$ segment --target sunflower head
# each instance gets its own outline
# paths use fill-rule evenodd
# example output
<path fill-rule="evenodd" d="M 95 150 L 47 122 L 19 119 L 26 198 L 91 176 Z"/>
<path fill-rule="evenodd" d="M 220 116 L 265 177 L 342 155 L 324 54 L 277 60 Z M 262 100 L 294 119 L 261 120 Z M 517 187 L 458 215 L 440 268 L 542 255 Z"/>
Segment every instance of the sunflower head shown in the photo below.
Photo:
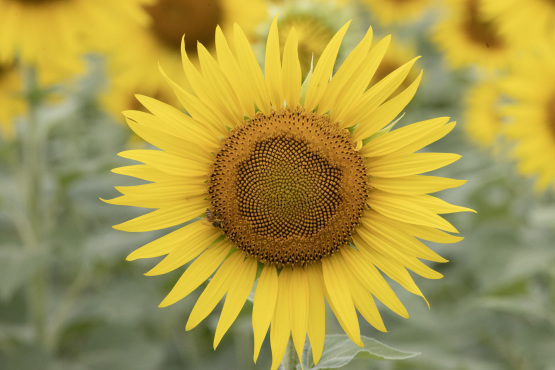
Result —
<path fill-rule="evenodd" d="M 177 50 L 184 34 L 190 42 L 186 42 L 187 52 L 196 52 L 197 41 L 206 46 L 211 46 L 213 43 L 213 32 L 217 25 L 222 22 L 223 12 L 220 0 L 206 0 L 202 1 L 192 0 L 158 0 L 156 3 L 145 7 L 151 18 L 150 28 L 152 33 L 158 38 L 160 42 L 166 44 L 170 49 Z"/>
<path fill-rule="evenodd" d="M 465 7 L 465 16 L 464 29 L 469 39 L 476 44 L 482 44 L 489 48 L 497 49 L 506 47 L 506 43 L 503 37 L 500 35 L 498 27 L 491 21 L 484 18 L 481 14 L 479 8 L 479 0 L 467 0 L 464 5 Z"/>
<path fill-rule="evenodd" d="M 195 66 L 182 45 L 183 68 L 191 89 L 185 89 L 164 74 L 187 113 L 150 98 L 138 96 L 150 113 L 134 111 L 124 112 L 133 131 L 162 150 L 130 150 L 119 155 L 144 163 L 114 170 L 115 172 L 148 180 L 148 184 L 117 188 L 123 194 L 108 203 L 150 208 L 154 211 L 114 227 L 126 231 L 157 230 L 193 221 L 135 251 L 127 259 L 167 256 L 146 275 L 164 274 L 192 262 L 160 306 L 168 306 L 187 296 L 214 273 L 190 315 L 186 330 L 192 329 L 205 318 L 225 295 L 226 299 L 215 335 L 215 347 L 238 315 L 258 278 L 253 307 L 254 358 L 255 362 L 269 326 L 274 370 L 279 366 L 290 336 L 300 359 L 307 334 L 317 363 L 322 353 L 325 334 L 325 303 L 326 299 L 350 339 L 362 346 L 357 311 L 378 330 L 386 329 L 372 297 L 376 297 L 397 314 L 407 318 L 409 314 L 381 274 L 387 275 L 411 292 L 423 297 L 407 269 L 427 278 L 442 277 L 419 259 L 447 262 L 423 244 L 419 239 L 450 243 L 461 239 L 445 232 L 458 232 L 441 214 L 470 210 L 450 204 L 427 194 L 461 185 L 465 181 L 420 175 L 456 161 L 461 156 L 442 153 L 414 153 L 446 135 L 454 126 L 447 117 L 427 120 L 392 131 L 386 128 L 413 98 L 422 75 L 393 97 L 417 59 L 410 60 L 374 84 L 370 83 L 389 45 L 389 36 L 373 45 L 371 28 L 334 74 L 334 64 L 349 23 L 342 27 L 326 45 L 316 65 L 303 84 L 299 50 L 300 40 L 295 28 L 291 28 L 281 52 L 277 18 L 272 22 L 267 41 L 263 74 L 241 27 L 235 26 L 232 48 L 220 28 L 216 30 L 217 59 L 200 43 L 197 49 L 200 67 Z"/>

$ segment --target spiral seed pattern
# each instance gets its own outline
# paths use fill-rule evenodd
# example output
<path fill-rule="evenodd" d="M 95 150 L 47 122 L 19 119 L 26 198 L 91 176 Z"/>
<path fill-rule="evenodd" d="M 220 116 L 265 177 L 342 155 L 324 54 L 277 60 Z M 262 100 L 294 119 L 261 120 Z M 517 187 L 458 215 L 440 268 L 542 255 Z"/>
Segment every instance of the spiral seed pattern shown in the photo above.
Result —
<path fill-rule="evenodd" d="M 263 262 L 283 266 L 302 266 L 328 256 L 350 241 L 351 235 L 359 220 L 367 200 L 367 176 L 364 161 L 358 154 L 348 132 L 331 123 L 328 116 L 310 113 L 300 108 L 283 108 L 268 115 L 257 113 L 252 119 L 230 131 L 229 136 L 223 140 L 220 150 L 216 153 L 209 180 L 209 193 L 214 212 L 220 215 L 222 228 L 228 238 L 239 248 Z"/>

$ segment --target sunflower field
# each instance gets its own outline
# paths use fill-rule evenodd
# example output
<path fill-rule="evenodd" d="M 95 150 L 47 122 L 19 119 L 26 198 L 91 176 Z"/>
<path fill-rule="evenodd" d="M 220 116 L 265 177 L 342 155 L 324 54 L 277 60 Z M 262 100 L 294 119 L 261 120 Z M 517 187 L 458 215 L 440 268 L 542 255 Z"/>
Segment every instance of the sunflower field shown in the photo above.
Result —
<path fill-rule="evenodd" d="M 555 370 L 555 0 L 0 0 L 0 369 L 103 369 L 343 369 Z"/>

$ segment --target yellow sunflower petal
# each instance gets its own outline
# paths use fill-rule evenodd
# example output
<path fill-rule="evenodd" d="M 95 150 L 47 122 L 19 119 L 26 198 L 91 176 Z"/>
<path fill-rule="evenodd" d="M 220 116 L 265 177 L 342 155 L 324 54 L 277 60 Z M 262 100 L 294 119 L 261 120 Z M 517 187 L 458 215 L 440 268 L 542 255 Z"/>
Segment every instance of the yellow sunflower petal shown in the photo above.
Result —
<path fill-rule="evenodd" d="M 323 276 L 327 293 L 335 309 L 336 316 L 341 317 L 343 328 L 351 340 L 362 348 L 364 345 L 360 337 L 360 329 L 357 316 L 352 299 L 344 269 L 345 264 L 339 252 L 322 260 Z"/>
<path fill-rule="evenodd" d="M 298 105 L 300 97 L 302 76 L 300 63 L 298 55 L 298 37 L 294 28 L 292 28 L 289 34 L 284 47 L 282 66 L 282 77 L 284 98 L 288 106 L 294 107 Z"/>
<path fill-rule="evenodd" d="M 405 224 L 394 220 L 390 220 L 384 221 L 384 217 L 378 213 L 370 210 L 365 212 L 365 214 L 361 221 L 362 223 L 377 240 L 382 240 L 386 244 L 408 255 L 440 263 L 449 262 L 440 256 L 418 240 L 403 231 Z"/>
<path fill-rule="evenodd" d="M 253 359 L 256 364 L 260 349 L 263 342 L 274 313 L 278 292 L 278 274 L 275 266 L 269 265 L 265 265 L 260 276 L 258 281 L 253 303 L 252 322 L 254 337 L 254 354 Z"/>
<path fill-rule="evenodd" d="M 207 132 L 205 127 L 200 122 L 196 121 L 191 117 L 185 114 L 174 107 L 149 97 L 141 95 L 135 95 L 140 103 L 159 119 L 157 123 L 156 128 L 172 134 L 179 135 L 182 133 L 187 136 L 184 138 L 197 142 L 200 140 L 208 142 L 210 146 L 218 145 L 220 141 L 218 137 Z M 124 115 L 138 122 L 142 122 L 141 118 L 146 116 L 134 111 L 125 111 Z"/>
<path fill-rule="evenodd" d="M 344 36 L 350 24 L 350 21 L 338 31 L 330 41 L 322 53 L 315 68 L 308 87 L 304 106 L 307 111 L 311 111 L 315 109 L 319 103 L 326 90 L 327 85 L 332 73 L 339 49 Z"/>
<path fill-rule="evenodd" d="M 217 88 L 206 82 L 204 78 L 190 60 L 185 50 L 185 38 L 183 38 L 181 46 L 182 62 L 186 77 L 190 85 L 199 101 L 205 104 L 209 107 L 212 107 L 211 112 L 218 121 L 210 120 L 203 121 L 206 123 L 211 124 L 223 131 L 225 130 L 226 123 L 230 122 L 239 123 L 234 121 L 237 115 L 233 115 L 230 111 L 225 108 L 225 103 L 218 98 Z M 190 111 L 191 105 L 185 106 L 187 111 Z"/>
<path fill-rule="evenodd" d="M 324 285 L 321 264 L 315 263 L 305 268 L 307 274 L 309 293 L 309 297 L 307 330 L 312 349 L 313 360 L 315 364 L 318 364 L 323 351 L 325 336 L 325 304 Z"/>
<path fill-rule="evenodd" d="M 344 89 L 347 90 L 353 88 L 352 83 L 354 79 L 360 78 L 360 67 L 367 67 L 366 63 L 364 63 L 372 42 L 373 36 L 372 28 L 370 27 L 364 37 L 349 55 L 338 70 L 329 83 L 329 87 L 325 92 L 320 103 L 319 111 L 326 112 L 333 109 L 331 108 L 340 95 L 345 93 Z"/>
<path fill-rule="evenodd" d="M 429 195 L 423 194 L 411 196 L 402 195 L 400 194 L 398 199 L 407 199 L 438 214 L 445 214 L 459 212 L 471 212 L 476 213 L 476 211 L 472 209 L 465 207 L 454 205 L 436 197 Z"/>
<path fill-rule="evenodd" d="M 184 228 L 176 231 L 184 231 L 180 234 L 176 234 L 174 239 L 169 239 L 166 243 L 174 242 L 174 246 L 167 256 L 144 275 L 149 276 L 154 276 L 168 273 L 186 264 L 198 256 L 222 235 L 221 231 L 216 228 L 206 225 L 200 226 L 185 233 Z M 198 221 L 191 225 L 204 223 Z M 183 233 L 188 237 L 185 240 Z M 169 233 L 166 237 L 174 233 Z M 209 230 L 210 227 L 215 230 Z M 155 240 L 155 245 L 158 244 Z"/>
<path fill-rule="evenodd" d="M 193 329 L 213 311 L 216 306 L 222 299 L 233 283 L 233 279 L 240 275 L 242 271 L 242 263 L 245 258 L 245 254 L 241 252 L 235 252 L 224 261 L 199 297 L 189 316 L 185 329 L 186 331 Z"/>
<path fill-rule="evenodd" d="M 195 196 L 183 201 L 182 203 L 166 208 L 162 208 L 122 223 L 112 227 L 115 229 L 130 232 L 143 232 L 163 229 L 183 223 L 201 215 L 209 205 L 204 196 Z"/>
<path fill-rule="evenodd" d="M 270 110 L 270 99 L 262 72 L 255 57 L 252 49 L 242 29 L 235 23 L 234 30 L 234 36 L 236 52 L 235 56 L 239 66 L 247 80 L 250 81 L 249 88 L 253 90 L 256 106 L 264 113 L 268 114 Z"/>
<path fill-rule="evenodd" d="M 149 137 L 144 140 L 150 141 L 147 139 L 154 136 L 153 138 L 160 140 L 159 136 L 167 136 L 170 138 L 176 138 L 183 141 L 191 142 L 195 145 L 194 149 L 205 152 L 209 149 L 213 150 L 219 148 L 219 142 L 218 138 L 210 137 L 206 137 L 205 133 L 199 133 L 198 123 L 193 121 L 191 117 L 184 115 L 176 115 L 173 119 L 180 120 L 172 124 L 168 124 L 168 117 L 170 114 L 166 113 L 160 116 L 140 111 L 132 110 L 128 110 L 121 113 L 125 116 L 127 123 L 131 121 L 140 125 L 138 134 L 143 133 Z M 160 139 L 164 142 L 169 139 Z"/>
<path fill-rule="evenodd" d="M 242 123 L 244 119 L 244 113 L 241 108 L 235 92 L 232 86 L 225 75 L 224 75 L 219 66 L 207 50 L 201 43 L 197 47 L 199 60 L 201 65 L 202 71 L 208 86 L 217 86 L 217 88 L 210 89 L 209 92 L 215 95 L 219 103 L 227 113 L 226 116 L 230 118 L 231 122 L 238 124 Z"/>
<path fill-rule="evenodd" d="M 223 72 L 229 80 L 234 88 L 237 92 L 237 97 L 241 106 L 241 111 L 249 117 L 255 115 L 254 98 L 251 89 L 247 85 L 246 79 L 240 69 L 234 56 L 220 27 L 218 26 L 216 30 L 216 42 L 215 42 L 218 60 Z"/>
<path fill-rule="evenodd" d="M 236 280 L 227 293 L 225 301 L 216 330 L 214 340 L 214 348 L 215 350 L 224 335 L 240 312 L 246 301 L 252 289 L 253 284 L 256 277 L 257 265 L 257 260 L 248 256 L 241 264 L 241 271 L 234 275 L 234 279 Z"/>
<path fill-rule="evenodd" d="M 413 195 L 418 194 L 434 193 L 445 189 L 458 187 L 466 183 L 468 180 L 459 180 L 434 176 L 418 175 L 412 175 L 401 178 L 374 177 L 371 181 L 371 186 L 384 191 L 392 193 L 405 194 Z M 365 147 L 372 147 L 369 145 Z"/>
<path fill-rule="evenodd" d="M 153 182 L 162 181 L 172 181 L 179 177 L 177 177 L 158 170 L 150 166 L 146 165 L 132 165 L 128 166 L 120 167 L 110 170 L 114 173 L 137 178 L 144 180 Z"/>
<path fill-rule="evenodd" d="M 337 101 L 334 102 L 330 116 L 330 120 L 333 122 L 340 120 L 340 124 L 342 128 L 354 126 L 361 120 L 358 118 L 360 112 L 358 108 L 361 100 L 364 96 L 363 94 L 372 78 L 377 70 L 388 48 L 391 38 L 389 35 L 378 42 L 371 50 L 366 57 L 365 63 L 363 63 L 362 67 L 350 82 L 350 86 L 345 90 L 343 94 L 339 95 Z"/>
<path fill-rule="evenodd" d="M 372 262 L 367 259 L 358 251 L 353 248 L 342 248 L 340 252 L 350 269 L 357 277 L 360 283 L 370 292 L 384 304 L 394 312 L 403 317 L 408 318 L 408 313 L 406 309 L 394 292 L 376 268 Z M 355 239 L 355 245 L 361 244 L 359 243 Z"/>
<path fill-rule="evenodd" d="M 397 198 L 395 194 L 391 194 L 375 190 L 371 193 L 368 205 L 379 213 L 392 219 L 408 223 L 432 227 L 451 232 L 459 233 L 452 225 L 440 216 L 428 209 L 412 202 Z"/>
<path fill-rule="evenodd" d="M 219 109 L 213 109 L 192 93 L 190 93 L 181 86 L 172 80 L 160 66 L 159 70 L 162 76 L 173 90 L 178 99 L 181 104 L 191 116 L 196 121 L 200 122 L 206 130 L 210 131 L 214 137 L 219 137 L 224 135 L 227 131 L 226 122 L 227 124 L 227 119 L 221 114 Z"/>
<path fill-rule="evenodd" d="M 302 364 L 302 354 L 306 337 L 308 321 L 309 290 L 308 286 L 307 273 L 301 268 L 294 268 L 291 275 L 289 291 L 289 299 L 292 304 L 289 305 L 290 311 L 290 318 L 292 338 L 299 359 Z"/>
<path fill-rule="evenodd" d="M 181 276 L 165 299 L 160 303 L 159 307 L 166 307 L 184 298 L 204 282 L 222 263 L 233 246 L 225 240 L 213 245 L 205 251 L 197 258 L 191 264 Z"/>
<path fill-rule="evenodd" d="M 285 353 L 285 352 L 290 335 L 290 323 L 289 304 L 293 302 L 289 302 L 289 293 L 290 281 L 292 272 L 292 268 L 283 268 L 278 279 L 278 294 L 274 313 L 271 322 L 270 339 L 272 354 L 272 370 L 276 370 L 279 366 Z"/>
<path fill-rule="evenodd" d="M 420 140 L 414 142 L 400 149 L 396 153 L 396 155 L 401 154 L 407 154 L 412 153 L 423 148 L 428 145 L 439 140 L 453 130 L 457 122 L 451 122 L 436 130 L 431 132 L 426 136 Z"/>
<path fill-rule="evenodd" d="M 155 240 L 137 249 L 127 256 L 127 261 L 132 261 L 137 259 L 157 257 L 168 254 L 181 245 L 181 248 L 190 250 L 197 249 L 197 245 L 204 245 L 206 249 L 222 232 L 202 222 L 194 222 Z M 187 243 L 187 248 L 182 246 Z M 190 247 L 191 243 L 194 246 Z"/>
<path fill-rule="evenodd" d="M 452 163 L 461 158 L 459 154 L 445 153 L 413 153 L 396 156 L 387 156 L 369 159 L 367 162 L 368 171 L 371 176 L 384 177 L 390 178 L 408 176 L 428 172 L 443 167 Z"/>
<path fill-rule="evenodd" d="M 358 123 L 368 121 L 368 116 L 374 114 L 374 110 L 380 106 L 402 83 L 406 78 L 412 67 L 419 57 L 417 57 L 397 69 L 366 91 L 358 101 L 356 105 L 352 105 L 349 121 L 353 123 L 353 125 Z"/>
<path fill-rule="evenodd" d="M 370 247 L 371 240 L 361 236 L 363 234 L 355 233 L 353 236 L 353 240 L 360 249 L 360 258 L 363 260 L 369 261 L 382 271 L 387 276 L 401 285 L 405 289 L 410 292 L 423 298 L 429 308 L 429 304 L 425 297 L 413 280 L 411 276 L 402 264 L 392 262 L 391 257 L 385 255 Z M 408 313 L 403 317 L 408 318 Z"/>
<path fill-rule="evenodd" d="M 277 20 L 277 15 L 271 25 L 267 40 L 265 60 L 265 79 L 270 98 L 270 99 L 275 110 L 284 106 L 284 97 L 282 85 L 282 76 L 281 63 L 279 39 Z"/>
<path fill-rule="evenodd" d="M 163 151 L 143 149 L 137 149 L 135 150 L 130 150 L 118 153 L 119 156 L 141 162 L 167 173 L 179 176 L 206 176 L 208 172 L 209 164 L 171 154 Z"/>
<path fill-rule="evenodd" d="M 365 227 L 357 228 L 357 232 L 360 236 L 364 237 L 367 242 L 367 244 L 358 247 L 363 251 L 369 246 L 374 250 L 391 260 L 397 261 L 399 265 L 401 265 L 415 272 L 420 275 L 429 279 L 439 279 L 443 277 L 443 275 L 424 264 L 415 257 L 407 254 L 401 250 L 396 248 L 395 244 L 391 244 L 388 240 L 370 230 Z"/>
<path fill-rule="evenodd" d="M 420 225 L 409 224 L 403 223 L 403 228 L 409 233 L 420 239 L 425 240 L 431 241 L 437 243 L 456 243 L 462 240 L 464 238 L 459 236 L 451 235 L 435 228 L 426 226 Z"/>
<path fill-rule="evenodd" d="M 356 308 L 365 319 L 370 324 L 377 329 L 383 332 L 387 331 L 377 307 L 370 292 L 366 289 L 362 285 L 351 269 L 346 269 L 347 274 L 347 278 L 349 282 L 349 287 L 352 293 L 353 301 Z"/>
<path fill-rule="evenodd" d="M 136 196 L 128 195 L 123 195 L 118 197 L 108 200 L 100 198 L 103 202 L 114 205 L 118 205 L 135 207 L 157 209 L 162 208 L 166 208 L 171 207 L 175 205 L 175 200 L 170 198 L 162 199 L 164 198 L 150 199 Z"/>
<path fill-rule="evenodd" d="M 202 142 L 194 142 L 177 137 L 152 128 L 152 125 L 146 125 L 137 123 L 128 119 L 126 120 L 127 124 L 135 133 L 146 141 L 158 148 L 169 153 L 186 158 L 190 158 L 194 160 L 199 160 L 209 162 L 212 158 L 212 154 L 207 150 L 207 146 Z"/>
<path fill-rule="evenodd" d="M 383 104 L 363 119 L 353 132 L 353 140 L 362 140 L 372 135 L 377 131 L 381 129 L 391 122 L 406 106 L 411 101 L 415 94 L 422 77 L 422 71 L 417 78 L 413 81 L 409 87 Z"/>
<path fill-rule="evenodd" d="M 364 156 L 369 157 L 374 157 L 381 156 L 397 152 L 400 149 L 425 137 L 448 122 L 449 118 L 441 117 L 416 123 L 397 129 L 372 140 L 372 144 L 364 146 L 359 153 Z"/>
<path fill-rule="evenodd" d="M 162 200 L 171 200 L 178 201 L 186 199 L 192 196 L 204 194 L 208 192 L 206 184 L 202 183 L 187 182 L 179 180 L 175 180 L 130 186 L 123 186 L 115 187 L 121 194 L 132 196 L 149 201 L 161 199 Z"/>

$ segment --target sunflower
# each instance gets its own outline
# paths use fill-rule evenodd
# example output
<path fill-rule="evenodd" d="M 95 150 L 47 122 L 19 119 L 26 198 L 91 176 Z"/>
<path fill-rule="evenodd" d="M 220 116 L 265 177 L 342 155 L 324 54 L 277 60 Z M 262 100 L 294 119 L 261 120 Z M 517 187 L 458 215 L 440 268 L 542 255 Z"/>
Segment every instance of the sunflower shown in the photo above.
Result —
<path fill-rule="evenodd" d="M 552 49 L 545 48 L 541 53 L 528 55 L 524 57 L 513 67 L 508 75 L 500 81 L 501 86 L 512 102 L 502 110 L 509 124 L 506 130 L 508 138 L 515 143 L 513 155 L 518 162 L 518 171 L 523 176 L 537 175 L 537 190 L 545 190 L 550 184 L 555 185 L 555 168 L 553 164 L 555 160 L 555 54 Z"/>
<path fill-rule="evenodd" d="M 443 51 L 448 62 L 454 68 L 468 67 L 477 64 L 488 69 L 497 69 L 506 67 L 513 53 L 512 45 L 500 31 L 496 23 L 485 19 L 480 11 L 479 0 L 449 0 L 446 4 L 448 13 L 435 27 L 432 38 L 439 49 Z"/>
<path fill-rule="evenodd" d="M 525 1 L 513 0 L 489 0 L 480 2 L 484 15 L 493 20 L 499 23 L 500 32 L 512 41 L 521 45 L 528 46 L 533 43 L 542 42 L 553 45 L 555 42 L 555 1 L 547 0 L 529 0 Z"/>
<path fill-rule="evenodd" d="M 137 26 L 120 35 L 120 43 L 111 57 L 109 69 L 113 86 L 103 99 L 109 110 L 119 117 L 122 109 L 139 109 L 133 94 L 138 93 L 149 95 L 174 104 L 178 103 L 170 87 L 158 78 L 152 75 L 152 71 L 157 69 L 159 64 L 167 70 L 168 74 L 184 85 L 189 83 L 183 78 L 179 46 L 182 38 L 185 34 L 187 52 L 195 55 L 198 41 L 210 50 L 214 50 L 213 31 L 219 23 L 224 32 L 231 30 L 235 21 L 245 28 L 247 35 L 252 38 L 259 23 L 268 16 L 264 3 L 260 0 L 157 0 L 145 8 L 149 16 L 146 26 Z M 129 55 L 134 56 L 130 63 Z M 128 42 L 131 38 L 135 42 Z"/>
<path fill-rule="evenodd" d="M 413 21 L 422 16 L 427 9 L 431 8 L 432 0 L 362 0 L 368 7 L 371 15 L 378 21 L 384 25 L 388 25 L 404 23 L 409 21 Z"/>
<path fill-rule="evenodd" d="M 502 133 L 502 127 L 501 104 L 502 96 L 497 81 L 484 81 L 470 88 L 466 94 L 466 103 L 465 122 L 464 127 L 471 140 L 483 147 L 494 147 L 497 139 Z"/>
<path fill-rule="evenodd" d="M 98 48 L 120 31 L 120 25 L 143 20 L 144 16 L 138 4 L 150 1 L 148 0 L 114 1 L 109 0 L 0 0 L 0 62 L 10 62 L 18 58 L 23 63 L 37 66 L 40 72 L 41 83 L 49 84 L 83 71 L 83 66 L 79 56 L 90 48 Z"/>
<path fill-rule="evenodd" d="M 291 28 L 281 59 L 277 18 L 268 34 L 263 75 L 246 36 L 238 25 L 234 29 L 232 49 L 219 26 L 216 31 L 217 61 L 202 44 L 198 46 L 199 70 L 192 63 L 183 45 L 183 68 L 194 92 L 189 92 L 165 76 L 189 115 L 145 95 L 137 98 L 151 112 L 125 111 L 130 129 L 161 150 L 129 150 L 119 155 L 143 163 L 114 169 L 116 173 L 150 181 L 146 184 L 116 188 L 122 195 L 106 202 L 113 204 L 149 208 L 153 211 L 113 227 L 119 230 L 138 233 L 192 222 L 138 249 L 128 256 L 128 260 L 166 256 L 145 275 L 162 275 L 192 262 L 160 305 L 164 307 L 180 301 L 214 274 L 190 314 L 185 330 L 194 328 L 226 297 L 215 333 L 215 348 L 244 305 L 256 279 L 252 316 L 255 362 L 269 327 L 274 370 L 281 361 L 291 334 L 299 359 L 308 333 L 315 364 L 319 361 L 324 345 L 326 300 L 349 338 L 362 347 L 357 311 L 378 330 L 386 331 L 373 297 L 404 318 L 409 314 L 381 274 L 385 274 L 411 292 L 424 297 L 407 270 L 435 280 L 443 276 L 419 260 L 447 262 L 418 239 L 450 243 L 460 240 L 454 227 L 440 215 L 468 210 L 427 194 L 458 186 L 466 181 L 420 175 L 457 161 L 460 155 L 440 153 L 413 153 L 450 132 L 456 124 L 443 117 L 420 122 L 390 132 L 380 131 L 399 114 L 414 96 L 422 75 L 396 97 L 384 102 L 400 85 L 417 59 L 410 61 L 367 90 L 367 86 L 387 49 L 388 38 L 372 46 L 371 28 L 330 80 L 337 54 L 350 22 L 341 28 L 330 41 L 302 89 L 297 33 Z"/>

